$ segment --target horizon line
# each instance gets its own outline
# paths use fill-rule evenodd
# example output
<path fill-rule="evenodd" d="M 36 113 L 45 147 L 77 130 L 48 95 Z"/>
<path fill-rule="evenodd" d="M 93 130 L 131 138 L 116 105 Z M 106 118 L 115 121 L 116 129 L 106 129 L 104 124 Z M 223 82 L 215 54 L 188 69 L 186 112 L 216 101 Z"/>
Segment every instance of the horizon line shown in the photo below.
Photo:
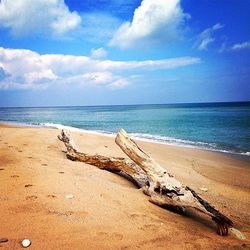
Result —
<path fill-rule="evenodd" d="M 186 102 L 168 103 L 151 103 L 127 104 L 108 104 L 90 105 L 64 105 L 46 106 L 0 106 L 0 108 L 58 108 L 77 107 L 95 107 L 122 106 L 133 106 L 160 105 L 187 105 L 198 104 L 202 105 L 209 104 L 243 104 L 250 103 L 250 100 L 246 101 L 228 101 L 210 102 Z"/>

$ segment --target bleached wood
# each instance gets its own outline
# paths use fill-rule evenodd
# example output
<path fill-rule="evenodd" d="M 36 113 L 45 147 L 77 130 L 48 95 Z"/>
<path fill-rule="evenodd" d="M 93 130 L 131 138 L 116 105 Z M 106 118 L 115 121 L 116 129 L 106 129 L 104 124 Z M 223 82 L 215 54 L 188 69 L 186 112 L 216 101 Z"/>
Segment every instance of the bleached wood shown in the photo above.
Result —
<path fill-rule="evenodd" d="M 150 201 L 158 205 L 162 206 L 166 205 L 175 207 L 183 209 L 188 208 L 193 208 L 202 212 L 212 217 L 212 219 L 216 222 L 217 226 L 217 230 L 218 234 L 223 235 L 228 235 L 228 227 L 233 225 L 232 221 L 222 214 L 199 196 L 195 191 L 188 187 L 184 185 L 174 178 L 174 176 L 167 172 L 167 170 L 160 165 L 152 158 L 146 153 L 131 139 L 130 139 L 125 130 L 121 129 L 118 133 L 116 137 L 115 141 L 125 154 L 131 158 L 134 162 L 144 170 L 149 177 L 149 184 L 148 188 L 145 193 L 150 196 Z"/>
<path fill-rule="evenodd" d="M 144 184 L 149 181 L 147 176 L 143 170 L 134 163 L 124 158 L 113 157 L 109 157 L 98 155 L 89 155 L 78 151 L 74 145 L 74 143 L 72 139 L 69 134 L 68 134 L 63 130 L 62 129 L 61 135 L 58 136 L 59 140 L 61 140 L 65 145 L 67 150 L 66 154 L 67 158 L 74 161 L 78 161 L 93 165 L 101 169 L 107 170 L 113 172 L 121 172 L 132 178 L 136 183 L 139 187 L 143 187 L 147 184 Z"/>
<path fill-rule="evenodd" d="M 159 206 L 170 206 L 178 209 L 185 210 L 185 208 L 193 208 L 212 217 L 212 219 L 217 223 L 217 233 L 221 235 L 228 235 L 228 227 L 233 225 L 232 221 L 213 207 L 199 196 L 194 190 L 184 185 L 176 179 L 164 168 L 138 146 L 127 134 L 122 128 L 117 135 L 115 141 L 122 150 L 133 162 L 130 161 L 124 158 L 113 157 L 109 157 L 98 155 L 90 155 L 78 151 L 74 145 L 73 141 L 70 136 L 63 131 L 58 137 L 65 145 L 67 149 L 66 155 L 69 159 L 82 162 L 93 165 L 101 169 L 104 169 L 113 172 L 121 172 L 131 177 L 142 189 L 145 194 L 149 196 L 151 202 Z"/>

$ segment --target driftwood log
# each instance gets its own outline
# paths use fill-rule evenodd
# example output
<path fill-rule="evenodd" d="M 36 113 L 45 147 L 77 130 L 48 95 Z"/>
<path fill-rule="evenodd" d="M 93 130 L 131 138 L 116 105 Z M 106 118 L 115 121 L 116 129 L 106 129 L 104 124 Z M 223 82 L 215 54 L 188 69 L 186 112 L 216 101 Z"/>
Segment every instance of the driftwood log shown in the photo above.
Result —
<path fill-rule="evenodd" d="M 66 154 L 67 158 L 74 161 L 78 161 L 93 165 L 99 168 L 118 173 L 122 173 L 128 176 L 142 189 L 144 193 L 150 197 L 150 201 L 158 206 L 171 207 L 183 211 L 187 208 L 193 208 L 210 216 L 217 226 L 217 234 L 224 236 L 228 234 L 228 228 L 232 226 L 233 222 L 200 197 L 195 191 L 181 183 L 177 180 L 153 159 L 140 148 L 127 134 L 122 128 L 118 133 L 115 140 L 116 143 L 122 150 L 132 161 L 124 158 L 114 157 L 107 157 L 99 155 L 91 155 L 80 152 L 74 145 L 73 141 L 69 135 L 63 130 L 58 137 L 65 145 L 67 150 Z"/>

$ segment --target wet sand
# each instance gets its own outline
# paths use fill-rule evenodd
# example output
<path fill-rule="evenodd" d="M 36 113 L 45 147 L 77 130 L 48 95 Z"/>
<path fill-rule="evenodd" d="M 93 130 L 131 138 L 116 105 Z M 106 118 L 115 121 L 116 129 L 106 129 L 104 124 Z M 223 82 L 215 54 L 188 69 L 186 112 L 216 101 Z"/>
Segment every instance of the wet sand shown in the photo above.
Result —
<path fill-rule="evenodd" d="M 190 211 L 184 216 L 156 206 L 148 201 L 147 197 L 129 181 L 120 176 L 83 163 L 69 161 L 65 156 L 64 145 L 56 138 L 60 131 L 55 129 L 16 127 L 1 125 L 0 133 L 0 238 L 8 238 L 8 242 L 0 244 L 0 249 L 22 249 L 20 241 L 25 238 L 31 239 L 32 243 L 29 249 L 175 249 L 250 249 L 250 162 L 238 159 L 231 156 L 212 152 L 138 141 L 141 147 L 178 179 L 195 190 L 205 199 L 233 220 L 236 227 L 246 236 L 246 240 L 241 240 L 230 234 L 226 237 L 219 237 L 215 231 L 215 224 L 208 218 L 195 212 Z M 86 133 L 73 132 L 72 135 L 78 147 L 81 151 L 93 154 L 97 153 L 109 156 L 125 156 L 112 137 Z M 202 187 L 208 188 L 207 192 L 200 191 Z"/>

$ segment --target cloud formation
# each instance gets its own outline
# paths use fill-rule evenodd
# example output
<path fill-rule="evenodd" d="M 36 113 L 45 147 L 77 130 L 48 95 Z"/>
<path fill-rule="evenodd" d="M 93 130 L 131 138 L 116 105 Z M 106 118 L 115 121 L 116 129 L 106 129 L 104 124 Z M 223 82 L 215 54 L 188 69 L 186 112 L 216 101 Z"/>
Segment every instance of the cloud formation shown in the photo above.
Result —
<path fill-rule="evenodd" d="M 14 0 L 2 0 L 0 3 L 0 27 L 10 29 L 11 33 L 15 36 L 23 36 L 32 34 L 35 35 L 44 35 L 56 37 L 66 35 L 70 32 L 80 27 L 81 21 L 81 17 L 75 12 L 71 12 L 65 4 L 63 0 Z"/>
<path fill-rule="evenodd" d="M 94 59 L 96 59 L 105 58 L 107 55 L 107 51 L 101 47 L 102 48 L 95 49 L 91 49 L 91 55 L 90 57 Z"/>
<path fill-rule="evenodd" d="M 197 40 L 196 45 L 199 51 L 200 50 L 207 50 L 209 45 L 215 41 L 214 33 L 218 30 L 223 28 L 224 26 L 223 24 L 217 23 L 211 27 L 206 29 L 202 32 L 199 35 Z"/>
<path fill-rule="evenodd" d="M 238 51 L 236 50 L 250 49 L 250 41 L 248 41 L 244 42 L 235 44 L 231 47 L 231 50 Z"/>
<path fill-rule="evenodd" d="M 10 74 L 5 71 L 4 68 L 0 67 L 0 81 L 2 81 L 6 79 L 6 78 L 10 76 Z"/>
<path fill-rule="evenodd" d="M 121 88 L 126 86 L 133 81 L 133 76 L 144 71 L 167 69 L 171 69 L 199 63 L 201 59 L 193 57 L 184 57 L 159 60 L 131 61 L 116 61 L 99 59 L 95 59 L 91 57 L 56 54 L 46 54 L 42 55 L 34 51 L 21 49 L 7 49 L 0 47 L 0 68 L 4 69 L 4 72 L 9 72 L 9 76 L 0 82 L 0 89 L 17 88 L 43 88 L 53 84 L 87 85 L 98 86 L 106 86 L 112 88 Z"/>
<path fill-rule="evenodd" d="M 109 44 L 112 46 L 117 46 L 123 48 L 127 48 L 139 46 L 149 45 L 153 43 L 162 43 L 171 42 L 177 40 L 179 36 L 179 29 L 185 20 L 185 19 L 190 16 L 184 13 L 180 6 L 180 0 L 170 0 L 166 1 L 158 0 L 143 0 L 138 8 L 134 12 L 133 18 L 131 22 L 126 22 L 121 25 L 114 35 L 112 39 Z"/>
<path fill-rule="evenodd" d="M 83 74 L 80 78 L 85 83 L 83 84 L 99 85 L 103 85 L 113 89 L 117 89 L 122 88 L 128 85 L 129 85 L 129 83 L 128 79 L 115 75 L 113 73 L 103 71 L 105 72 L 92 72 Z"/>

